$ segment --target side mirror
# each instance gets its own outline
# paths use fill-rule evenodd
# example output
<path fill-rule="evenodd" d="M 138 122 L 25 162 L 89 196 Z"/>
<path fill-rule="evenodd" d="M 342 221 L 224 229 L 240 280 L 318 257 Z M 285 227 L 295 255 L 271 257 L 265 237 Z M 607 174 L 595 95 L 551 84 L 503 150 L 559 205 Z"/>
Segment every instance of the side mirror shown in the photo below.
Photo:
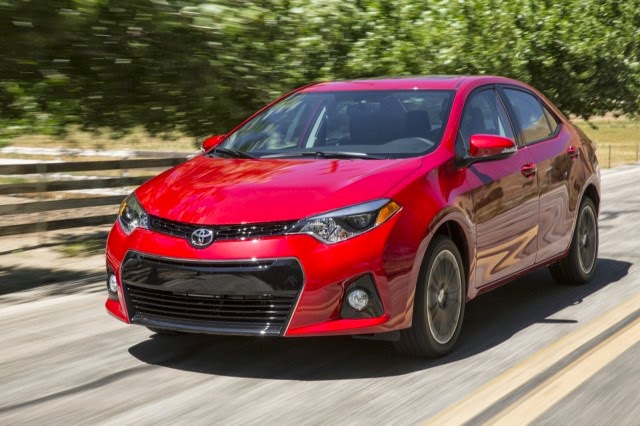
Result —
<path fill-rule="evenodd" d="M 205 139 L 202 143 L 201 150 L 204 152 L 208 151 L 220 143 L 227 135 L 214 135 L 216 136 L 211 136 Z"/>
<path fill-rule="evenodd" d="M 459 160 L 459 165 L 465 167 L 478 162 L 492 161 L 507 158 L 513 155 L 517 152 L 517 147 L 513 139 L 501 136 L 484 134 L 475 134 L 470 137 L 470 144 L 468 156 Z"/>

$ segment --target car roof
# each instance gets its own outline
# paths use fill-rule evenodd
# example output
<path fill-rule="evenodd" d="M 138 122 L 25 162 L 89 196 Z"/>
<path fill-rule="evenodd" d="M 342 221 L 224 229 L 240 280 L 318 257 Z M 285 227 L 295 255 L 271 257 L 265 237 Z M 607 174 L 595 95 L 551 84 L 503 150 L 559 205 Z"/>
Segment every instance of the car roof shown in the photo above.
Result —
<path fill-rule="evenodd" d="M 455 90 L 463 86 L 471 86 L 475 87 L 484 84 L 500 83 L 509 84 L 523 85 L 521 82 L 503 77 L 491 76 L 475 76 L 464 75 L 460 76 L 425 76 L 403 77 L 390 77 L 326 82 L 322 82 L 310 85 L 301 89 L 302 92 L 348 91 L 379 90 L 423 90 L 427 89 L 440 90 Z"/>

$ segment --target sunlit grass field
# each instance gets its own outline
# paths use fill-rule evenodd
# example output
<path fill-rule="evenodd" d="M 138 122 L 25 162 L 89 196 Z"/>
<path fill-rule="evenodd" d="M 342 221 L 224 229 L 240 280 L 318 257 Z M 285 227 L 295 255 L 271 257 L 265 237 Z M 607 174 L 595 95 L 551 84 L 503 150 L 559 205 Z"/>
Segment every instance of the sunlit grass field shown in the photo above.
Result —
<path fill-rule="evenodd" d="M 591 125 L 583 120 L 573 120 L 574 124 L 578 125 L 597 146 L 597 152 L 601 166 L 605 168 L 614 167 L 624 164 L 637 163 L 640 159 L 640 120 L 633 120 L 626 118 L 598 117 L 590 120 Z"/>

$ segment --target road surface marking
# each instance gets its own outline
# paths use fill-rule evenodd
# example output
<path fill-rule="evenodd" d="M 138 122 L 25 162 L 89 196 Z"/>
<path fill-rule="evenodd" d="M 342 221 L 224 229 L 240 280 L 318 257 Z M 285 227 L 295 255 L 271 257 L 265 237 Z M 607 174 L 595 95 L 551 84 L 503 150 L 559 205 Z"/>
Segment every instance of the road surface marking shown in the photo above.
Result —
<path fill-rule="evenodd" d="M 486 409 L 548 369 L 581 346 L 637 311 L 640 304 L 640 293 L 624 303 L 614 308 L 582 327 L 559 339 L 503 373 L 460 401 L 445 409 L 426 421 L 424 425 L 439 425 L 464 424 L 480 414 Z"/>
<path fill-rule="evenodd" d="M 566 367 L 491 419 L 487 424 L 499 426 L 517 424 L 528 424 L 532 422 L 559 401 L 635 344 L 640 341 L 640 318 L 604 341 L 588 352 L 573 363 Z"/>

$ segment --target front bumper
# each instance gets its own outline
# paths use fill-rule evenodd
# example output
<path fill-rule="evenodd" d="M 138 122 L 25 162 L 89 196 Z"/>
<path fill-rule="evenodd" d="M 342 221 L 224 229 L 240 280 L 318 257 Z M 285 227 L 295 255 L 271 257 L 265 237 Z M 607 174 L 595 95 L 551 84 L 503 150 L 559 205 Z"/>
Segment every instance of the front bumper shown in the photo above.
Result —
<path fill-rule="evenodd" d="M 107 299 L 107 311 L 125 322 L 175 330 L 219 334 L 298 336 L 381 333 L 409 326 L 411 318 L 411 288 L 406 283 L 411 264 L 406 261 L 407 271 L 401 268 L 402 263 L 394 262 L 391 273 L 388 267 L 389 247 L 387 243 L 397 215 L 377 228 L 353 239 L 333 245 L 326 245 L 307 235 L 278 236 L 249 240 L 219 241 L 204 249 L 194 249 L 183 239 L 138 228 L 129 237 L 123 233 L 118 223 L 114 225 L 107 244 L 107 268 L 118 277 L 118 299 Z M 342 318 L 341 312 L 345 291 L 350 284 L 367 274 L 373 280 L 383 311 L 381 315 L 367 318 Z"/>

